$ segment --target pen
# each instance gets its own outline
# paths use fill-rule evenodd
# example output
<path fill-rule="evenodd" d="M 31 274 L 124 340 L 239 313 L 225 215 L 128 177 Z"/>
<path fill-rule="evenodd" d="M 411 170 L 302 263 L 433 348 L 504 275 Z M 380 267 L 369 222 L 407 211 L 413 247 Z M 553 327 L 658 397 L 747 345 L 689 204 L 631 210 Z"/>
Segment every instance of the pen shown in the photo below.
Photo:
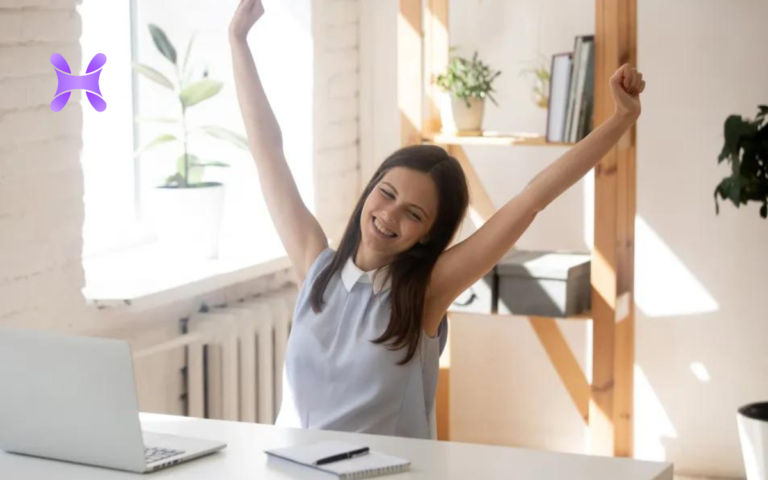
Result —
<path fill-rule="evenodd" d="M 315 464 L 317 465 L 321 465 L 338 461 L 351 458 L 355 456 L 366 454 L 369 452 L 369 447 L 364 447 L 362 448 L 343 453 L 334 455 L 317 460 Z"/>

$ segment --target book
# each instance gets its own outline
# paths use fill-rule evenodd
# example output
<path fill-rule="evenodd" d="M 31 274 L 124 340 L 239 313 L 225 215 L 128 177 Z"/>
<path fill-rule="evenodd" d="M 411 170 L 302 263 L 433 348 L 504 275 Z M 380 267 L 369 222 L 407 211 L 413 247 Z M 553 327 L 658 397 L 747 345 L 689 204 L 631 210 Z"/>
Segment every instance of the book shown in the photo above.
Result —
<path fill-rule="evenodd" d="M 572 51 L 565 53 L 557 54 L 552 57 L 548 112 L 547 121 L 546 138 L 548 142 L 566 142 L 565 135 L 566 114 L 568 105 L 573 57 Z"/>
<path fill-rule="evenodd" d="M 320 465 L 315 465 L 319 459 L 361 448 L 362 446 L 339 441 L 328 441 L 305 445 L 301 445 L 264 451 L 269 455 L 293 462 L 328 473 L 335 474 L 342 480 L 361 479 L 390 474 L 403 472 L 410 469 L 410 461 L 388 455 L 371 450 L 369 453 L 348 459 Z"/>
<path fill-rule="evenodd" d="M 571 90 L 571 94 L 575 96 L 571 100 L 571 109 L 569 110 L 568 127 L 566 133 L 566 137 L 569 142 L 575 142 L 579 140 L 578 135 L 578 123 L 583 101 L 584 88 L 588 66 L 590 46 L 594 41 L 594 36 L 590 35 L 577 36 L 574 54 L 574 66 L 572 82 L 574 86 Z"/>
<path fill-rule="evenodd" d="M 564 141 L 570 141 L 570 133 L 573 116 L 573 112 L 575 105 L 577 84 L 581 46 L 583 36 L 578 36 L 575 40 L 571 76 L 566 113 L 566 122 L 564 132 Z"/>
<path fill-rule="evenodd" d="M 593 126 L 594 98 L 594 77 L 595 47 L 594 40 L 588 43 L 588 58 L 586 66 L 586 73 L 583 90 L 583 96 L 580 110 L 576 141 L 580 140 L 587 136 L 591 131 Z"/>

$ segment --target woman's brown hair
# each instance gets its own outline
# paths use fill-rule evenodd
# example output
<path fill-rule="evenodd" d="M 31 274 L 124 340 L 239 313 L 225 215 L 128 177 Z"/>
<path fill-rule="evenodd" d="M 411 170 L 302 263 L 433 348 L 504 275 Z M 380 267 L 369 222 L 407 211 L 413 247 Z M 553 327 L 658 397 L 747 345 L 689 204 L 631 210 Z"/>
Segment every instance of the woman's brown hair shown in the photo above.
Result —
<path fill-rule="evenodd" d="M 429 174 L 435 183 L 438 196 L 438 212 L 425 244 L 417 243 L 408 250 L 400 253 L 390 265 L 388 273 L 391 277 L 391 314 L 389 324 L 381 336 L 373 340 L 374 343 L 386 343 L 387 348 L 393 350 L 406 349 L 405 357 L 398 364 L 402 365 L 408 363 L 416 353 L 422 333 L 422 319 L 427 286 L 437 260 L 456 234 L 466 213 L 469 201 L 469 194 L 466 179 L 459 162 L 442 148 L 431 145 L 414 145 L 397 150 L 384 161 L 373 175 L 358 201 L 352 214 L 338 248 L 330 264 L 316 277 L 310 293 L 310 301 L 313 309 L 316 313 L 322 310 L 324 291 L 334 274 L 341 271 L 348 258 L 356 253 L 361 241 L 361 219 L 364 203 L 371 192 L 389 170 L 396 167 L 404 167 Z"/>

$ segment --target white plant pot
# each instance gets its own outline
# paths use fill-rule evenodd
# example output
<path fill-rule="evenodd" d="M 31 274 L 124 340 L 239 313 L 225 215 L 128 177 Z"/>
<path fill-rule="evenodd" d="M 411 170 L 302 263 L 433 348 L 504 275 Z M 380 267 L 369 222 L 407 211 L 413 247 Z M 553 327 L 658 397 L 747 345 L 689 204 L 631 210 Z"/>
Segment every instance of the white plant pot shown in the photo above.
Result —
<path fill-rule="evenodd" d="M 443 92 L 440 99 L 440 106 L 442 129 L 443 133 L 470 134 L 478 134 L 482 132 L 482 123 L 484 114 L 485 98 L 468 98 L 469 106 L 468 108 L 465 100 Z"/>
<path fill-rule="evenodd" d="M 221 184 L 203 187 L 189 188 L 170 188 L 158 187 L 152 191 L 148 207 L 150 218 L 152 222 L 160 245 L 169 256 L 191 259 L 214 259 L 218 257 L 219 233 L 223 212 L 225 189 Z"/>
<path fill-rule="evenodd" d="M 768 480 L 768 402 L 750 404 L 740 408 L 737 413 L 737 422 L 742 452 L 746 470 L 747 480 Z"/>

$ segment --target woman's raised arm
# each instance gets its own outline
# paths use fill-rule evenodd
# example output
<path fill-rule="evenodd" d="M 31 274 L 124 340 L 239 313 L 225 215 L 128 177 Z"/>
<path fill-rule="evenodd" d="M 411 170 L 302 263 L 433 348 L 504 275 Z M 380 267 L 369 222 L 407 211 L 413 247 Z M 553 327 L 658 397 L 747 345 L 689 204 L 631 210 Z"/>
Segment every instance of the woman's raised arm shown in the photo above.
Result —
<path fill-rule="evenodd" d="M 246 40 L 247 34 L 263 14 L 264 10 L 261 0 L 241 0 L 230 24 L 229 34 L 237 96 L 247 135 L 249 147 L 258 169 L 260 182 L 265 201 L 278 234 L 301 281 L 320 252 L 328 246 L 327 238 L 319 223 L 303 202 L 284 155 L 282 133 L 262 86 L 252 54 Z"/>
<path fill-rule="evenodd" d="M 489 271 L 518 240 L 541 211 L 594 167 L 635 123 L 641 112 L 640 95 L 646 86 L 642 75 L 628 65 L 622 65 L 609 80 L 615 104 L 615 114 L 603 123 L 555 162 L 530 181 L 526 188 L 502 207 L 480 228 L 468 238 L 445 251 L 438 260 L 433 271 L 427 295 L 427 302 L 431 311 L 443 313 L 457 297 Z M 426 325 L 425 329 L 430 335 L 436 333 L 441 315 L 432 315 L 432 325 Z"/>

